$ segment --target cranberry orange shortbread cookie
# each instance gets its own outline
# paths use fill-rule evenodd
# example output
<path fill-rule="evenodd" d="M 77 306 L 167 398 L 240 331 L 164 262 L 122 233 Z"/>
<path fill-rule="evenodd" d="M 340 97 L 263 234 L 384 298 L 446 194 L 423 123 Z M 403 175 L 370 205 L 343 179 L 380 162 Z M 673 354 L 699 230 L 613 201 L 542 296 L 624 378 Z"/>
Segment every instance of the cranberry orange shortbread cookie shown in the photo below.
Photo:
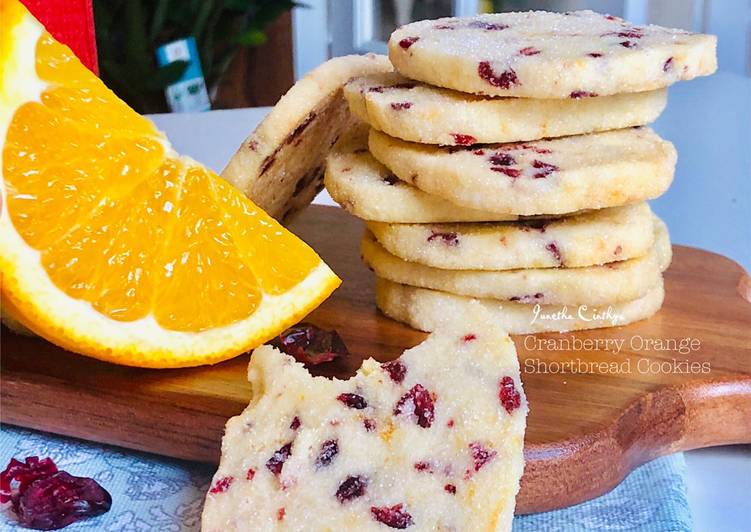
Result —
<path fill-rule="evenodd" d="M 370 221 L 367 226 L 382 246 L 390 253 L 402 259 L 442 269 L 461 270 L 500 270 L 526 268 L 577 267 L 602 264 L 646 255 L 654 241 L 654 216 L 645 202 L 634 205 L 597 210 L 564 218 L 491 223 L 415 224 L 392 224 Z"/>
<path fill-rule="evenodd" d="M 335 58 L 321 65 L 299 81 L 284 95 L 261 123 L 243 143 L 222 172 L 222 176 L 241 190 L 260 207 L 276 219 L 286 221 L 298 211 L 308 205 L 323 187 L 325 157 L 340 134 L 354 125 L 356 119 L 351 115 L 342 93 L 342 86 L 352 78 L 368 74 L 391 71 L 387 57 L 369 54 L 365 56 L 350 56 Z"/>
<path fill-rule="evenodd" d="M 398 177 L 429 193 L 466 207 L 516 215 L 554 215 L 582 210 L 618 206 L 654 198 L 666 191 L 672 181 L 676 160 L 676 151 L 671 143 L 662 139 L 648 127 L 634 128 L 523 143 L 497 144 L 469 147 L 445 147 L 424 145 L 400 140 L 371 128 L 369 139 L 369 149 L 373 156 L 387 167 Z"/>
<path fill-rule="evenodd" d="M 593 98 L 554 99 L 538 100 L 519 98 L 495 98 L 478 96 L 430 86 L 409 80 L 395 73 L 383 73 L 356 78 L 345 86 L 344 93 L 354 114 L 375 128 L 391 136 L 419 143 L 449 145 L 524 141 L 594 132 L 648 124 L 655 120 L 666 106 L 666 89 Z"/>
<path fill-rule="evenodd" d="M 658 284 L 661 274 L 669 265 L 672 255 L 667 228 L 661 220 L 655 218 L 655 242 L 647 255 L 637 258 L 595 266 L 576 268 L 547 268 L 494 271 L 484 270 L 446 270 L 405 261 L 389 253 L 378 243 L 369 231 L 364 235 L 361 246 L 363 261 L 380 277 L 397 283 L 443 291 L 472 297 L 546 304 L 605 304 L 638 299 Z M 550 252 L 563 264 L 565 259 L 557 248 L 551 248 Z"/>
<path fill-rule="evenodd" d="M 536 303 L 525 303 L 474 298 L 400 284 L 377 278 L 376 283 L 376 305 L 386 316 L 424 331 L 440 330 L 458 316 L 464 315 L 479 303 L 489 313 L 496 324 L 511 334 L 526 334 L 550 332 L 559 332 L 620 326 L 650 317 L 662 307 L 664 292 L 662 279 L 643 296 L 635 300 L 609 304 L 593 305 L 547 305 Z"/>
<path fill-rule="evenodd" d="M 331 197 L 345 209 L 353 215 L 363 219 L 385 222 L 417 223 L 514 220 L 517 216 L 500 214 L 457 206 L 442 198 L 431 195 L 399 179 L 388 169 L 372 157 L 367 148 L 368 128 L 362 123 L 343 134 L 330 153 L 326 162 L 325 185 Z"/>
<path fill-rule="evenodd" d="M 453 326 L 433 335 L 395 361 L 381 364 L 369 358 L 355 376 L 347 381 L 311 376 L 302 365 L 268 345 L 254 350 L 247 374 L 254 394 L 244 413 L 228 421 L 223 441 L 221 461 L 206 498 L 202 521 L 203 532 L 278 530 L 303 531 L 382 531 L 393 529 L 459 531 L 510 531 L 516 495 L 523 468 L 523 441 L 527 410 L 513 341 L 493 323 L 481 320 L 472 325 Z"/>
<path fill-rule="evenodd" d="M 716 69 L 716 37 L 656 26 L 634 26 L 622 19 L 589 11 L 553 13 L 539 11 L 480 15 L 463 19 L 449 18 L 414 22 L 401 27 L 392 34 L 388 44 L 390 61 L 402 75 L 431 84 L 470 93 L 533 98 L 576 98 L 646 91 L 666 87 L 677 81 L 712 74 Z"/>

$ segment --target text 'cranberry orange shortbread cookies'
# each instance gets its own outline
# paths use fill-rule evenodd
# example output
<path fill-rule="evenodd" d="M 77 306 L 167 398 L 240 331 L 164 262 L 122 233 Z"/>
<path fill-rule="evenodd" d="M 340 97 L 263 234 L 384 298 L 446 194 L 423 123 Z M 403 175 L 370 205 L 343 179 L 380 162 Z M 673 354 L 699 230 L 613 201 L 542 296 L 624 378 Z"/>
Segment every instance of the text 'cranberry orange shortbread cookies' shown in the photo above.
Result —
<path fill-rule="evenodd" d="M 654 216 L 646 202 L 633 205 L 598 210 L 563 218 L 539 219 L 501 223 L 401 224 L 370 222 L 366 225 L 382 246 L 390 253 L 405 260 L 443 269 L 464 270 L 499 270 L 529 268 L 577 267 L 595 265 L 638 257 L 647 254 L 654 241 Z"/>
<path fill-rule="evenodd" d="M 666 191 L 672 181 L 676 160 L 676 152 L 672 144 L 662 139 L 648 127 L 634 128 L 530 142 L 462 147 L 431 146 L 398 140 L 371 128 L 369 138 L 369 149 L 373 156 L 391 170 L 398 177 L 425 191 L 466 207 L 516 215 L 557 215 L 581 210 L 618 206 L 654 198 Z"/>
<path fill-rule="evenodd" d="M 308 205 L 323 187 L 323 176 L 326 155 L 338 137 L 354 125 L 355 118 L 351 115 L 342 93 L 342 86 L 352 78 L 368 74 L 392 71 L 387 57 L 369 54 L 364 56 L 350 56 L 335 58 L 321 65 L 296 83 L 279 101 L 257 128 L 243 143 L 222 172 L 222 176 L 242 191 L 253 201 L 276 219 L 286 221 L 297 212 Z"/>
<path fill-rule="evenodd" d="M 364 235 L 361 247 L 363 259 L 378 276 L 397 283 L 443 291 L 473 297 L 547 304 L 605 304 L 633 300 L 642 296 L 660 282 L 662 272 L 669 266 L 672 256 L 672 251 L 666 226 L 661 220 L 655 218 L 655 242 L 647 255 L 629 260 L 578 268 L 545 268 L 492 271 L 488 270 L 446 270 L 405 261 L 389 253 L 378 243 L 369 231 Z M 556 248 L 550 252 L 562 261 L 563 257 Z"/>
<path fill-rule="evenodd" d="M 375 128 L 393 137 L 426 144 L 458 145 L 524 141 L 579 134 L 644 125 L 653 122 L 665 107 L 667 96 L 666 89 L 591 98 L 541 99 L 485 97 L 434 87 L 407 79 L 395 73 L 382 73 L 356 78 L 345 86 L 344 93 L 354 114 Z"/>
<path fill-rule="evenodd" d="M 387 168 L 372 157 L 367 148 L 368 127 L 361 123 L 342 134 L 327 158 L 325 180 L 326 189 L 334 200 L 350 213 L 362 219 L 386 222 L 421 223 L 460 221 L 512 220 L 518 218 L 513 215 L 496 214 L 484 211 L 458 206 L 442 198 L 431 195 L 399 179 Z"/>
<path fill-rule="evenodd" d="M 479 303 L 497 325 L 512 334 L 529 334 L 551 332 L 561 332 L 621 326 L 651 317 L 662 307 L 664 292 L 662 279 L 643 296 L 635 300 L 597 305 L 554 305 L 515 301 L 503 301 L 492 299 L 478 299 L 446 292 L 395 283 L 381 278 L 376 278 L 376 305 L 387 316 L 417 329 L 425 331 L 440 330 L 451 323 L 455 317 L 465 315 Z"/>
<path fill-rule="evenodd" d="M 268 345 L 254 350 L 247 374 L 254 394 L 246 411 L 228 422 L 223 440 L 221 462 L 208 492 L 201 522 L 204 532 L 247 531 L 280 529 L 299 531 L 347 530 L 372 531 L 395 529 L 422 530 L 510 531 L 515 498 L 523 468 L 523 441 L 527 407 L 519 376 L 519 367 L 512 340 L 494 325 L 484 320 L 455 325 L 435 334 L 394 361 L 382 365 L 369 358 L 354 377 L 346 381 L 312 377 L 302 365 Z"/>
<path fill-rule="evenodd" d="M 396 30 L 389 39 L 389 56 L 396 70 L 407 77 L 438 86 L 470 93 L 533 98 L 571 98 L 646 91 L 666 87 L 677 81 L 710 74 L 716 70 L 716 37 L 656 26 L 634 26 L 621 19 L 588 11 L 553 13 L 539 11 L 480 15 L 472 18 L 427 20 L 408 24 Z"/>

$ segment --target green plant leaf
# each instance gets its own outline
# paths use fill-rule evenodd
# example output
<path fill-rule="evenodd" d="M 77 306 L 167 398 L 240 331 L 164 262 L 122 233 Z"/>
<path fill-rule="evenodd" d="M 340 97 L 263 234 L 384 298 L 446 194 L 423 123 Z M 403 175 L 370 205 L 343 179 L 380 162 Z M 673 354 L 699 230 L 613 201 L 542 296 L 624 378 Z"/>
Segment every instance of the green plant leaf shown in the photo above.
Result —
<path fill-rule="evenodd" d="M 267 35 L 262 30 L 256 29 L 250 29 L 233 37 L 231 42 L 244 46 L 258 46 L 264 44 L 268 39 Z"/>
<path fill-rule="evenodd" d="M 151 91 L 162 90 L 178 80 L 183 75 L 189 64 L 189 62 L 184 60 L 179 60 L 170 63 L 159 68 L 146 81 L 145 85 L 146 89 Z"/>

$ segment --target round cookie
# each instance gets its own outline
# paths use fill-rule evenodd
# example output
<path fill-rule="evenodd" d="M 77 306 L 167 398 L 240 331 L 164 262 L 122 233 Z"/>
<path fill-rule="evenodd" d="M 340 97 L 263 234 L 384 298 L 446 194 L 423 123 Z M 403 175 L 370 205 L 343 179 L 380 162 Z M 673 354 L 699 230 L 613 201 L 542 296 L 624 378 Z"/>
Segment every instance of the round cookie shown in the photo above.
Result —
<path fill-rule="evenodd" d="M 243 143 L 222 172 L 223 177 L 241 190 L 260 207 L 276 219 L 287 222 L 297 212 L 308 205 L 322 188 L 326 155 L 340 134 L 353 126 L 357 120 L 349 111 L 341 90 L 343 85 L 354 77 L 392 70 L 387 57 L 370 54 L 365 56 L 349 56 L 336 58 L 326 62 L 302 78 L 284 95 L 265 118 Z"/>
<path fill-rule="evenodd" d="M 430 86 L 409 80 L 396 73 L 381 73 L 354 79 L 345 86 L 344 93 L 354 114 L 375 128 L 393 137 L 425 144 L 453 145 L 524 141 L 618 129 L 652 123 L 660 114 L 666 105 L 667 93 L 665 89 L 592 98 L 556 99 L 495 98 L 478 96 Z"/>
<path fill-rule="evenodd" d="M 498 214 L 457 206 L 442 198 L 431 195 L 396 178 L 392 172 L 373 158 L 367 148 L 368 127 L 360 123 L 343 134 L 327 158 L 325 178 L 325 186 L 331 197 L 350 213 L 362 219 L 393 223 L 420 223 L 516 220 L 517 216 Z"/>
<path fill-rule="evenodd" d="M 499 223 L 417 224 L 390 224 L 370 221 L 367 225 L 379 243 L 390 253 L 404 260 L 442 269 L 457 270 L 502 270 L 528 268 L 578 267 L 596 265 L 643 256 L 649 252 L 654 240 L 654 216 L 646 203 L 604 209 L 559 219 L 544 219 Z"/>
<path fill-rule="evenodd" d="M 665 192 L 672 181 L 676 160 L 676 151 L 672 144 L 662 139 L 649 128 L 641 127 L 524 143 L 498 144 L 469 147 L 441 147 L 408 142 L 388 136 L 374 129 L 369 133 L 369 150 L 375 158 L 386 166 L 398 177 L 429 193 L 466 207 L 507 214 L 524 215 L 553 215 L 623 205 L 654 198 Z"/>
<path fill-rule="evenodd" d="M 477 94 L 534 98 L 574 98 L 646 91 L 666 87 L 677 81 L 711 74 L 717 69 L 716 37 L 656 26 L 633 26 L 621 19 L 588 11 L 556 13 L 538 11 L 480 15 L 469 18 L 448 18 L 415 22 L 401 27 L 392 34 L 388 44 L 390 59 L 397 71 L 406 76 L 429 84 Z"/>
<path fill-rule="evenodd" d="M 551 332 L 562 332 L 624 325 L 650 317 L 661 308 L 664 298 L 664 290 L 662 280 L 641 297 L 634 300 L 610 304 L 573 306 L 526 304 L 488 299 L 476 299 L 444 292 L 399 284 L 378 278 L 376 282 L 376 305 L 386 316 L 424 331 L 440 330 L 459 316 L 466 315 L 478 303 L 492 316 L 495 323 L 512 334 L 525 334 Z"/>
<path fill-rule="evenodd" d="M 366 232 L 361 243 L 362 259 L 378 276 L 396 283 L 442 291 L 465 296 L 541 304 L 604 304 L 638 299 L 658 283 L 662 272 L 670 263 L 672 252 L 666 227 L 660 220 L 655 219 L 655 242 L 649 253 L 643 257 L 596 266 L 577 268 L 551 268 L 496 271 L 462 270 L 444 270 L 405 261 L 389 253 L 378 244 L 371 232 Z"/>

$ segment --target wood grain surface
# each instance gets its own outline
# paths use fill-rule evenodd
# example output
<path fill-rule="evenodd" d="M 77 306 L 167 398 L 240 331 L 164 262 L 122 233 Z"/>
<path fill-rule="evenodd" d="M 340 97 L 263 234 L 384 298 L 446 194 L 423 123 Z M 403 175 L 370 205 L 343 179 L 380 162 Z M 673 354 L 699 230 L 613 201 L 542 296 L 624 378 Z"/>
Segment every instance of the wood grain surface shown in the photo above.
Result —
<path fill-rule="evenodd" d="M 530 409 L 525 447 L 526 465 L 516 513 L 530 513 L 563 507 L 601 495 L 614 487 L 636 466 L 667 453 L 712 445 L 751 442 L 751 308 L 748 276 L 739 265 L 721 256 L 695 249 L 674 245 L 674 263 L 666 273 L 666 300 L 663 308 L 654 318 L 624 327 L 572 333 L 515 336 Z M 247 405 L 251 393 L 245 378 L 248 354 L 211 367 L 171 370 L 147 370 L 115 366 L 68 353 L 38 338 L 19 336 L 2 329 L 2 422 L 190 460 L 217 462 L 224 423 Z M 403 349 L 421 342 L 425 335 L 384 317 L 374 308 L 373 276 L 360 262 L 358 245 L 363 225 L 337 208 L 312 206 L 291 227 L 312 245 L 344 280 L 342 287 L 307 319 L 321 326 L 338 329 L 355 357 L 320 369 L 319 373 L 347 377 L 359 367 L 361 356 L 373 356 L 381 361 L 397 357 Z M 604 349 L 573 342 L 623 340 L 622 349 Z M 682 338 L 688 346 L 688 353 L 679 349 Z M 538 345 L 545 340 L 556 345 Z"/>

